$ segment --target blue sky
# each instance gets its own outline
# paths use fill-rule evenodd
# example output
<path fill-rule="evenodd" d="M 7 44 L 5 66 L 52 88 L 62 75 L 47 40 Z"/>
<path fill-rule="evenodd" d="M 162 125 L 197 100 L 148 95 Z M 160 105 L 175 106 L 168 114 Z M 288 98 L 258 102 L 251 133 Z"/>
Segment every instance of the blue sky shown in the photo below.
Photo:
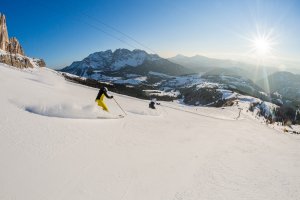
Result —
<path fill-rule="evenodd" d="M 28 0 L 21 1 L 1 0 L 0 12 L 6 15 L 8 28 L 10 37 L 15 36 L 19 39 L 27 55 L 35 57 L 40 57 L 45 59 L 49 67 L 56 68 L 67 66 L 73 61 L 82 59 L 91 53 L 108 49 L 125 48 L 132 49 L 136 48 L 143 49 L 151 53 L 157 53 L 164 58 L 182 54 L 190 56 L 200 54 L 215 57 L 233 59 L 241 59 L 248 56 L 252 44 L 248 40 L 254 38 L 258 29 L 262 32 L 272 32 L 271 36 L 274 43 L 272 53 L 278 60 L 277 64 L 288 64 L 292 62 L 298 63 L 298 57 L 300 50 L 300 1 L 294 0 L 184 0 L 80 0 L 54 0 L 50 1 Z M 137 43 L 118 32 L 127 34 L 143 45 Z M 102 24 L 103 23 L 115 28 L 119 31 L 116 31 Z"/>

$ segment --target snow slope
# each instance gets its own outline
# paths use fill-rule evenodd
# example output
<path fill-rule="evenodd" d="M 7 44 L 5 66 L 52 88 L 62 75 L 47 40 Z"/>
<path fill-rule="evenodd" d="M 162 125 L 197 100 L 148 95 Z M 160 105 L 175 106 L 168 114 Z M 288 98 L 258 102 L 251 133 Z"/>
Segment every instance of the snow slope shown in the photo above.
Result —
<path fill-rule="evenodd" d="M 215 108 L 188 107 L 174 103 L 162 103 L 156 111 L 148 110 L 148 102 L 130 97 L 113 94 L 118 102 L 123 106 L 128 115 L 122 119 L 114 119 L 114 116 L 122 113 L 113 100 L 106 100 L 112 114 L 106 114 L 94 105 L 94 99 L 98 90 L 67 82 L 56 72 L 42 67 L 33 71 L 22 71 L 0 64 L 0 89 L 1 93 L 0 106 L 0 199 L 45 200 L 77 199 L 130 200 L 191 200 L 208 199 L 212 200 L 235 199 L 293 200 L 300 199 L 300 141 L 297 135 L 284 134 L 259 123 L 245 112 L 239 120 L 234 120 L 238 112 L 237 107 L 223 109 Z"/>

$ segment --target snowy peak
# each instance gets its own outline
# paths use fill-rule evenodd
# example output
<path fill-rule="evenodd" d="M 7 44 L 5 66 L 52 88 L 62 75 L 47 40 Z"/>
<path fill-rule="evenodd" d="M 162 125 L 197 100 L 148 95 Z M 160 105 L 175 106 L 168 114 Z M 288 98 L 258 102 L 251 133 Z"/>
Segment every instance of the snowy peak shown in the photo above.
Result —
<path fill-rule="evenodd" d="M 64 68 L 60 71 L 71 73 L 80 76 L 85 76 L 89 75 L 95 71 L 102 71 L 109 72 L 122 70 L 126 68 L 139 67 L 146 69 L 147 71 L 151 71 L 151 66 L 162 69 L 166 67 L 166 65 L 170 72 L 171 70 L 181 68 L 181 71 L 190 71 L 181 66 L 177 65 L 179 64 L 172 63 L 162 58 L 155 54 L 149 54 L 142 50 L 136 49 L 132 51 L 125 49 L 118 49 L 114 51 L 114 52 L 110 50 L 92 53 L 87 57 L 80 61 L 73 62 L 70 66 Z M 141 69 L 138 70 L 141 71 Z"/>
<path fill-rule="evenodd" d="M 119 69 L 125 66 L 128 66 L 135 67 L 143 64 L 146 60 L 153 61 L 161 59 L 161 58 L 155 55 L 149 54 L 148 54 L 144 51 L 136 49 L 137 50 L 130 51 L 126 49 L 117 49 L 114 53 L 114 63 L 112 64 L 112 68 L 115 70 Z"/>
<path fill-rule="evenodd" d="M 91 54 L 86 58 L 83 60 L 84 64 L 89 64 L 89 67 L 94 68 L 102 68 L 106 70 L 114 71 L 126 66 L 130 66 L 135 67 L 142 64 L 145 60 L 147 56 L 146 52 L 134 50 L 135 51 L 130 51 L 126 49 L 118 49 L 113 52 L 109 50 L 102 52 L 98 52 Z"/>
<path fill-rule="evenodd" d="M 153 61 L 155 60 L 162 59 L 156 55 L 147 54 L 145 51 L 136 49 L 136 50 L 131 51 L 127 49 L 118 49 L 113 52 L 110 50 L 99 52 L 94 53 L 89 55 L 88 57 L 83 60 L 83 65 L 84 67 L 87 63 L 89 67 L 94 68 L 101 68 L 112 71 L 118 70 L 124 67 L 129 66 L 134 67 L 138 66 L 142 64 L 147 60 Z"/>

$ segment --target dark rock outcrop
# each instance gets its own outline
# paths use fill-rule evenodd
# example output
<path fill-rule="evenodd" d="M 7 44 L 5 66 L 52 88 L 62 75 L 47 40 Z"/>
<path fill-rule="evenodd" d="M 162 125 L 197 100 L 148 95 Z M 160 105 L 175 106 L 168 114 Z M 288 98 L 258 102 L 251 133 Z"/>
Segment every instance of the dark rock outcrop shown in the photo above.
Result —
<path fill-rule="evenodd" d="M 46 67 L 46 64 L 44 60 L 42 59 L 36 59 L 35 61 L 38 66 L 41 67 Z"/>

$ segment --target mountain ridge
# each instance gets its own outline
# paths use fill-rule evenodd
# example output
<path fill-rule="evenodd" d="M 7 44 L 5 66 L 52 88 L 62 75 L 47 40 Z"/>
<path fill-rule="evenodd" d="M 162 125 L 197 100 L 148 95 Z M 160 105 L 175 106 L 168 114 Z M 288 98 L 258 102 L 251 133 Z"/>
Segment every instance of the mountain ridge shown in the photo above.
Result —
<path fill-rule="evenodd" d="M 140 73 L 145 73 L 151 71 L 166 73 L 169 75 L 180 75 L 184 74 L 193 73 L 193 71 L 178 64 L 172 62 L 160 57 L 156 54 L 149 54 L 145 51 L 137 49 L 131 51 L 127 49 L 116 49 L 115 51 L 109 50 L 97 52 L 91 54 L 82 60 L 73 62 L 73 63 L 59 71 L 66 72 L 85 77 L 90 75 L 96 71 L 111 72 L 121 70 L 127 67 L 131 67 L 136 68 L 132 70 L 140 71 Z"/>

